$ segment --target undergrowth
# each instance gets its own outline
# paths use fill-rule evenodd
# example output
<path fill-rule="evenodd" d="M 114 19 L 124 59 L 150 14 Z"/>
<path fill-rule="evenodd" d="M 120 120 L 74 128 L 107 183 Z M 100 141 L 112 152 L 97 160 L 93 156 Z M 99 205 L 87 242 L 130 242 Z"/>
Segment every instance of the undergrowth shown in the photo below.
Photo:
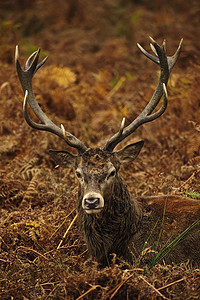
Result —
<path fill-rule="evenodd" d="M 109 267 L 100 269 L 96 261 L 88 257 L 87 248 L 80 235 L 76 211 L 76 199 L 77 191 L 75 175 L 72 170 L 54 169 L 55 165 L 48 154 L 48 149 L 69 149 L 65 143 L 45 132 L 37 132 L 28 127 L 24 121 L 22 107 L 23 95 L 14 66 L 14 48 L 18 43 L 20 50 L 20 60 L 25 63 L 25 57 L 41 47 L 41 59 L 48 54 L 49 58 L 45 67 L 37 72 L 33 84 L 38 102 L 47 115 L 59 126 L 63 124 L 67 130 L 82 140 L 90 147 L 100 146 L 117 131 L 124 116 L 128 125 L 142 110 L 153 93 L 157 75 L 154 68 L 139 52 L 135 45 L 137 41 L 148 49 L 147 38 L 149 33 L 160 42 L 165 38 L 172 54 L 180 38 L 184 37 L 184 48 L 169 83 L 169 103 L 166 114 L 155 123 L 144 125 L 130 138 L 129 143 L 145 138 L 145 145 L 140 156 L 135 163 L 121 170 L 133 196 L 144 195 L 156 195 L 176 191 L 181 194 L 184 186 L 185 196 L 199 200 L 200 159 L 199 110 L 200 81 L 198 60 L 199 54 L 199 14 L 197 1 L 188 2 L 170 1 L 160 6 L 160 1 L 117 1 L 113 5 L 112 1 L 61 1 L 51 2 L 35 0 L 30 3 L 26 1 L 0 1 L 0 66 L 0 207 L 0 298 L 5 300 L 38 299 L 170 299 L 199 299 L 200 271 L 189 262 L 178 264 L 165 264 L 165 255 L 185 237 L 186 231 L 155 252 L 145 244 L 142 255 L 154 254 L 150 264 L 130 264 L 119 260 L 117 265 L 115 254 Z M 193 229 L 189 226 L 187 232 Z"/>

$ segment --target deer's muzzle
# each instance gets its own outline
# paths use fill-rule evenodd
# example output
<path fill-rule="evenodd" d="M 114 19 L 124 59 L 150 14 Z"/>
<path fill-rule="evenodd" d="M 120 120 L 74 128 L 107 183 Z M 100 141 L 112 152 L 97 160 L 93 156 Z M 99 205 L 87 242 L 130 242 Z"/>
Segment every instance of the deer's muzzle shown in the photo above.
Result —
<path fill-rule="evenodd" d="M 88 193 L 83 197 L 82 204 L 83 209 L 89 214 L 98 213 L 101 211 L 104 206 L 104 200 L 100 193 L 91 192 L 89 193 Z"/>

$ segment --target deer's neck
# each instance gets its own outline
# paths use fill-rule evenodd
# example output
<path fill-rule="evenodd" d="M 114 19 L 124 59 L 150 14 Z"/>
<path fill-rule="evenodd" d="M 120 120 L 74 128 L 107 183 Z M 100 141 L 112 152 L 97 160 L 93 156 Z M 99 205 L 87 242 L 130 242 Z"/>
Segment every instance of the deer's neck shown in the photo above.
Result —
<path fill-rule="evenodd" d="M 100 213 L 94 214 L 88 214 L 84 212 L 80 204 L 82 197 L 81 193 L 79 193 L 79 203 L 78 207 L 79 215 L 80 227 L 86 242 L 90 254 L 95 257 L 100 263 L 105 264 L 107 259 L 107 254 L 111 253 L 115 253 L 120 257 L 124 257 L 124 259 L 131 260 L 131 256 L 129 251 L 129 247 L 140 228 L 142 217 L 142 213 L 137 202 L 132 200 L 126 185 L 123 181 L 120 176 L 118 176 L 115 183 L 110 191 L 104 197 L 105 206 Z"/>

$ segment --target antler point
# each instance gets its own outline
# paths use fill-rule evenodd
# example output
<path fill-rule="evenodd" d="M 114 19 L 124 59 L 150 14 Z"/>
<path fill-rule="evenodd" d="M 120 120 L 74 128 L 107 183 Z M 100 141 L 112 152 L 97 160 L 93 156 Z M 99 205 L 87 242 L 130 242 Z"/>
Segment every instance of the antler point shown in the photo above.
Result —
<path fill-rule="evenodd" d="M 144 48 L 138 43 L 137 44 L 137 45 L 141 52 L 144 54 L 145 52 Z"/>
<path fill-rule="evenodd" d="M 25 92 L 23 104 L 23 110 L 25 110 L 27 104 L 28 90 L 25 91 Z"/>
<path fill-rule="evenodd" d="M 150 39 L 153 44 L 157 42 L 150 36 L 149 37 Z"/>
<path fill-rule="evenodd" d="M 166 97 L 168 96 L 167 91 L 166 84 L 165 83 L 161 84 L 163 85 L 163 90 Z"/>
<path fill-rule="evenodd" d="M 16 45 L 15 52 L 15 63 L 18 61 L 19 57 L 19 49 L 18 45 Z"/>
<path fill-rule="evenodd" d="M 123 130 L 125 125 L 125 117 L 123 117 L 121 124 L 121 125 L 120 129 Z"/>
<path fill-rule="evenodd" d="M 66 132 L 64 127 L 63 124 L 61 124 L 61 128 L 64 139 L 66 139 Z"/>
<path fill-rule="evenodd" d="M 150 45 L 151 49 L 156 56 L 158 56 L 157 52 L 153 44 L 151 42 Z"/>
<path fill-rule="evenodd" d="M 181 48 L 183 43 L 183 39 L 184 40 L 182 37 L 179 44 L 179 48 Z"/>

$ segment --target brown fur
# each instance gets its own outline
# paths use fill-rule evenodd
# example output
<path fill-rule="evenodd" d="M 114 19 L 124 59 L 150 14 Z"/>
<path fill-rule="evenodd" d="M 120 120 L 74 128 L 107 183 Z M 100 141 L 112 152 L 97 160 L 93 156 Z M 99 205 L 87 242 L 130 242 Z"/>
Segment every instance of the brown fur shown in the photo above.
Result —
<path fill-rule="evenodd" d="M 104 197 L 105 201 L 105 208 L 98 214 L 93 214 L 89 215 L 83 211 L 81 204 L 82 196 L 81 189 L 79 189 L 78 206 L 80 225 L 90 254 L 96 258 L 98 262 L 104 265 L 109 261 L 109 254 L 116 253 L 118 256 L 130 261 L 132 259 L 128 248 L 133 238 L 134 234 L 138 231 L 140 222 L 142 217 L 141 213 L 137 205 L 130 199 L 130 195 L 121 178 L 117 175 L 113 188 L 112 193 L 107 193 L 107 197 Z"/>
<path fill-rule="evenodd" d="M 164 246 L 165 246 L 185 230 L 191 226 L 195 221 L 200 220 L 200 201 L 172 195 L 166 195 L 164 196 L 158 196 L 141 198 L 137 198 L 137 201 L 141 204 L 143 216 L 143 219 L 141 223 L 141 227 L 138 233 L 134 238 L 135 247 L 140 253 L 145 241 L 149 236 L 156 222 L 158 221 L 157 225 L 148 243 L 148 244 L 153 250 L 156 246 L 161 232 L 161 237 L 159 243 L 158 251 Z M 169 263 L 173 262 L 178 263 L 189 260 L 193 261 L 193 263 L 198 265 L 200 262 L 200 221 L 194 228 L 190 230 L 182 240 L 179 245 L 175 246 L 169 254 L 164 258 L 165 262 Z M 162 227 L 163 218 L 165 219 Z M 165 215 L 163 217 L 164 211 L 165 207 Z"/>

